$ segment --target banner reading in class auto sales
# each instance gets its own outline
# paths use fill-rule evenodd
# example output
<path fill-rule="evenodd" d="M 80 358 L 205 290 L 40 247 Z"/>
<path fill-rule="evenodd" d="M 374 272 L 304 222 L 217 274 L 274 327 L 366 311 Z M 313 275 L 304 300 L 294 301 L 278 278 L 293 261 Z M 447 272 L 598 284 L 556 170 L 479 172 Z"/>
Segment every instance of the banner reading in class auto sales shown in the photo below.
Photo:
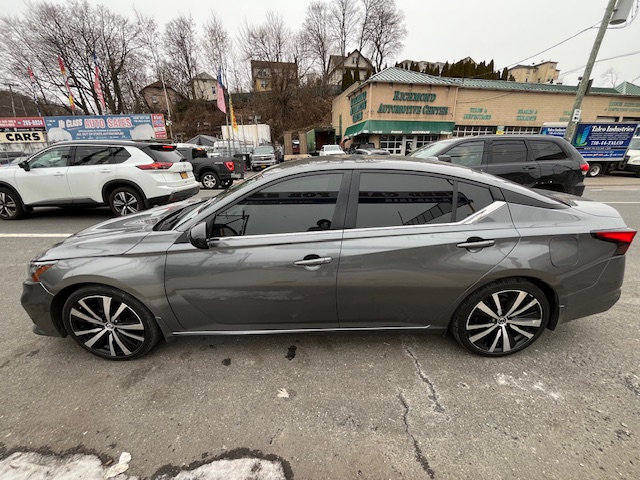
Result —
<path fill-rule="evenodd" d="M 77 116 L 44 117 L 49 142 L 68 140 L 142 140 L 167 139 L 164 116 L 159 114 L 136 114 L 134 115 Z"/>

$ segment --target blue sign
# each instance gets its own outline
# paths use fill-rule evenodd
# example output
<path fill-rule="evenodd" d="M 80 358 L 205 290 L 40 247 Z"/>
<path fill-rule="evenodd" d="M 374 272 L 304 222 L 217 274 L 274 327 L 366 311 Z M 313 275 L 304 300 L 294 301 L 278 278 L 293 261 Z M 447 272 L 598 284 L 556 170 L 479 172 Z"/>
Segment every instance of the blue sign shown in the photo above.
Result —
<path fill-rule="evenodd" d="M 610 160 L 623 159 L 636 129 L 638 128 L 638 124 L 618 123 L 581 123 L 577 125 L 576 133 L 571 144 L 580 152 L 584 159 L 605 159 Z M 556 136 L 564 136 L 567 127 L 561 126 L 542 126 L 540 133 L 542 134 Z"/>
<path fill-rule="evenodd" d="M 134 115 L 79 116 L 68 116 L 44 117 L 48 141 L 53 142 L 68 140 L 147 140 L 159 138 L 166 138 L 166 131 L 163 137 L 157 132 L 150 114 L 138 114 Z M 164 124 L 161 128 L 164 132 Z"/>

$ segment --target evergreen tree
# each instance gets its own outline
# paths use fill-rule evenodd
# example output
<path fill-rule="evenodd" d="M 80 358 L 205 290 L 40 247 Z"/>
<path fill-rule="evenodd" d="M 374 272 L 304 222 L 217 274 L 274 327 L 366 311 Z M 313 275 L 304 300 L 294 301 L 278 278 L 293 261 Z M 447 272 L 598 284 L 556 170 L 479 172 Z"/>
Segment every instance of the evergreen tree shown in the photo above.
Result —
<path fill-rule="evenodd" d="M 513 75 L 509 75 L 508 81 L 512 81 L 515 82 L 515 77 Z"/>
<path fill-rule="evenodd" d="M 497 78 L 494 71 L 495 69 L 494 61 L 492 58 L 491 60 L 487 66 L 487 73 L 486 78 L 492 79 L 496 79 Z"/>
<path fill-rule="evenodd" d="M 368 69 L 366 72 L 365 77 L 365 81 L 369 79 L 371 77 L 372 73 L 372 71 Z"/>
<path fill-rule="evenodd" d="M 508 79 L 508 71 L 507 67 L 505 67 L 502 72 L 501 76 L 501 80 L 503 80 L 507 81 Z"/>
<path fill-rule="evenodd" d="M 417 62 L 413 62 L 411 66 L 411 70 L 416 72 L 420 72 L 420 70 L 419 66 Z"/>
<path fill-rule="evenodd" d="M 352 75 L 350 70 L 346 70 L 343 76 L 342 83 L 342 91 L 344 91 L 348 88 L 354 83 L 354 79 Z"/>
<path fill-rule="evenodd" d="M 354 72 L 353 79 L 353 83 L 360 82 L 361 78 L 360 77 L 360 72 L 359 68 L 356 68 Z"/>
<path fill-rule="evenodd" d="M 449 76 L 450 67 L 448 61 L 446 61 L 441 72 L 441 76 L 445 77 Z"/>

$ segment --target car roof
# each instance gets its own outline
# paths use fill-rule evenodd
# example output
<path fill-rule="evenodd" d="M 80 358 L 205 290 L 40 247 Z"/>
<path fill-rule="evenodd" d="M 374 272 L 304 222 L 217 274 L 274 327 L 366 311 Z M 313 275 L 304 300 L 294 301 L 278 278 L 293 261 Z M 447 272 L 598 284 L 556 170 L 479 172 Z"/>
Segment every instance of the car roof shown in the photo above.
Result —
<path fill-rule="evenodd" d="M 113 140 L 72 140 L 57 142 L 50 146 L 63 146 L 67 145 L 71 146 L 90 145 L 127 146 L 142 148 L 152 145 L 156 146 L 159 145 L 169 145 L 160 142 L 154 141 Z"/>
<path fill-rule="evenodd" d="M 564 141 L 563 137 L 559 137 L 550 135 L 532 134 L 509 134 L 507 135 L 491 134 L 479 135 L 460 137 L 454 137 L 435 141 L 430 143 L 429 145 L 446 141 L 448 142 L 481 140 L 488 139 L 497 139 L 501 140 L 518 139 L 543 140 L 558 141 Z"/>

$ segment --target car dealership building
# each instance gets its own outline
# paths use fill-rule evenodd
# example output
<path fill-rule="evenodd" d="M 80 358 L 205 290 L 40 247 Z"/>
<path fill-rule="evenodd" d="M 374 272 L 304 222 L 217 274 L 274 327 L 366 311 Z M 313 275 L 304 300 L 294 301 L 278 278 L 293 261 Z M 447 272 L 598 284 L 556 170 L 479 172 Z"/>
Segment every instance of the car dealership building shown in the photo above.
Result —
<path fill-rule="evenodd" d="M 386 69 L 347 89 L 333 101 L 332 120 L 337 136 L 347 140 L 344 145 L 370 142 L 395 154 L 406 154 L 432 141 L 457 136 L 492 134 L 538 133 L 542 125 L 549 122 L 567 122 L 570 118 L 577 87 L 554 84 L 521 83 L 508 81 L 438 77 L 394 67 Z M 616 88 L 592 88 L 583 101 L 581 122 L 640 122 L 640 87 L 626 82 Z"/>

